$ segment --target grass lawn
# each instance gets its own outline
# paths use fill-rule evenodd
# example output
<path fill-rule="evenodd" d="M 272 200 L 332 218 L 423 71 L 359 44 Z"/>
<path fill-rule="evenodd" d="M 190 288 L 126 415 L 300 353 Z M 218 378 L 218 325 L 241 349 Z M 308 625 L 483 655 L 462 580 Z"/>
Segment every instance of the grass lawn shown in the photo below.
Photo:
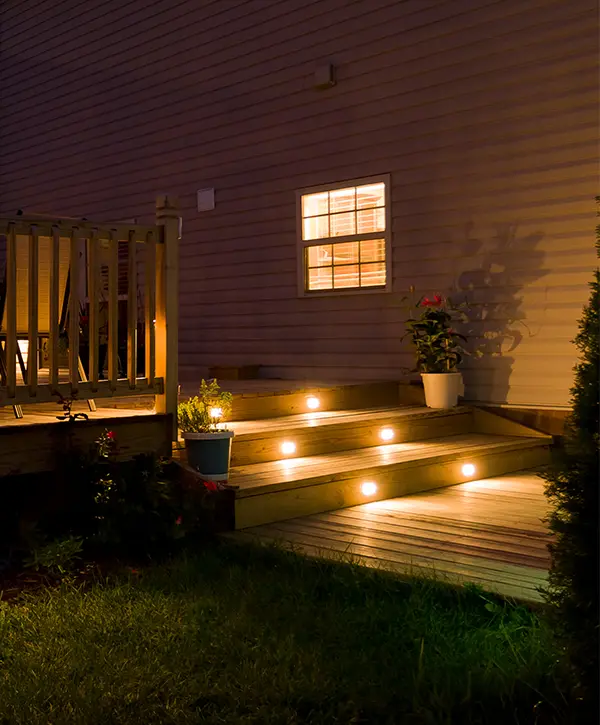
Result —
<path fill-rule="evenodd" d="M 430 582 L 403 583 L 389 576 L 352 565 L 311 561 L 288 551 L 221 544 L 196 554 L 185 554 L 171 562 L 79 587 L 67 584 L 11 603 L 0 602 L 0 724 L 39 725 L 85 724 L 254 723 L 262 725 L 296 723 L 375 723 L 461 723 L 561 723 L 556 707 L 561 699 L 553 678 L 555 656 L 547 631 L 529 609 L 490 602 L 476 589 L 461 591 Z"/>

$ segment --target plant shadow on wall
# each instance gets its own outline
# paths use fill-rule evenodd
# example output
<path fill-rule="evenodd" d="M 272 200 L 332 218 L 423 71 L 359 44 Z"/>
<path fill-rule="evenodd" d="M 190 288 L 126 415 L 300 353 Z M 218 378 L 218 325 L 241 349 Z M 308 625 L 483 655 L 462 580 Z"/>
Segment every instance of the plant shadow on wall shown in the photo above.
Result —
<path fill-rule="evenodd" d="M 542 330 L 546 295 L 545 289 L 541 289 L 535 304 L 539 311 L 534 319 L 526 311 L 523 293 L 526 287 L 547 274 L 542 267 L 546 252 L 537 248 L 544 235 L 541 231 L 519 237 L 517 224 L 497 225 L 495 235 L 488 240 L 472 237 L 472 224 L 467 226 L 461 260 L 472 260 L 473 266 L 457 274 L 455 285 L 457 295 L 466 301 L 469 307 L 469 349 L 477 353 L 464 361 L 465 398 L 494 401 L 507 401 L 515 362 L 514 353 L 524 340 L 534 337 Z"/>

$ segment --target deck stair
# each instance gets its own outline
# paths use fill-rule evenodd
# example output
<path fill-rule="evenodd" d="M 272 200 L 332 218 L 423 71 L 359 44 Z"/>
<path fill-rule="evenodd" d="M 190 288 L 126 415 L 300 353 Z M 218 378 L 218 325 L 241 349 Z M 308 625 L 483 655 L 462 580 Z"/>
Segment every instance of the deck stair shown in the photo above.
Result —
<path fill-rule="evenodd" d="M 380 388 L 354 386 L 351 391 L 340 389 L 311 393 L 322 403 L 318 411 L 307 411 L 308 396 L 303 390 L 246 399 L 241 415 L 233 415 L 245 419 L 233 421 L 229 426 L 235 433 L 229 483 L 236 488 L 235 505 L 235 529 L 242 529 L 400 496 L 537 467 L 547 463 L 551 438 L 522 425 L 473 407 L 462 406 L 446 411 L 431 410 L 421 405 L 403 404 L 402 395 L 385 393 Z M 250 411 L 255 414 L 255 419 L 247 420 Z M 289 415 L 281 415 L 288 405 Z"/>

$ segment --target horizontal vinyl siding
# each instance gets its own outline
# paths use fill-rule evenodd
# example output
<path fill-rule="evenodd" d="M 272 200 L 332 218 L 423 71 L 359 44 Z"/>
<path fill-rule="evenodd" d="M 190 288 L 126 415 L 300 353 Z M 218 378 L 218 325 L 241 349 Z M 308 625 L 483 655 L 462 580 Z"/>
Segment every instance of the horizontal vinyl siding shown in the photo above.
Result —
<path fill-rule="evenodd" d="M 107 0 L 88 9 L 74 0 L 7 0 L 2 6 L 0 165 L 0 211 L 11 212 L 20 207 L 73 215 L 151 220 L 155 193 L 165 191 L 179 195 L 182 207 L 180 362 L 182 378 L 204 373 L 209 365 L 261 364 L 270 375 L 319 379 L 395 379 L 412 367 L 412 354 L 402 337 L 402 297 L 412 284 L 425 293 L 452 290 L 475 303 L 472 330 L 486 354 L 466 362 L 467 396 L 484 401 L 557 406 L 567 404 L 574 359 L 573 337 L 596 259 L 593 252 L 594 198 L 598 188 L 598 68 L 597 7 L 591 0 L 569 3 L 560 0 L 502 1 L 350 0 L 306 1 L 235 0 L 207 2 L 160 0 L 148 3 Z M 393 294 L 297 298 L 295 189 L 385 173 L 392 174 Z M 327 60 L 336 64 L 338 86 L 322 92 L 312 89 L 314 67 Z M 195 211 L 195 189 L 208 186 L 216 187 L 216 210 L 201 215 Z"/>

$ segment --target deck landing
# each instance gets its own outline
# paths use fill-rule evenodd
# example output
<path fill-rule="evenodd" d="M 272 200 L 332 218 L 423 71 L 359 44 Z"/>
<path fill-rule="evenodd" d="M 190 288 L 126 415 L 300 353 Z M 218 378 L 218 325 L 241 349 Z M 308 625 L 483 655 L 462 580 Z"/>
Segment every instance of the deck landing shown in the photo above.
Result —
<path fill-rule="evenodd" d="M 549 560 L 547 548 L 549 533 L 543 520 L 548 511 L 542 481 L 534 472 L 526 471 L 447 487 L 424 493 L 381 501 L 251 528 L 229 534 L 236 540 L 276 541 L 311 556 L 330 558 L 348 557 L 366 566 L 381 568 L 401 574 L 432 575 L 453 583 L 474 583 L 505 596 L 529 602 L 542 601 L 538 588 L 546 585 Z"/>

